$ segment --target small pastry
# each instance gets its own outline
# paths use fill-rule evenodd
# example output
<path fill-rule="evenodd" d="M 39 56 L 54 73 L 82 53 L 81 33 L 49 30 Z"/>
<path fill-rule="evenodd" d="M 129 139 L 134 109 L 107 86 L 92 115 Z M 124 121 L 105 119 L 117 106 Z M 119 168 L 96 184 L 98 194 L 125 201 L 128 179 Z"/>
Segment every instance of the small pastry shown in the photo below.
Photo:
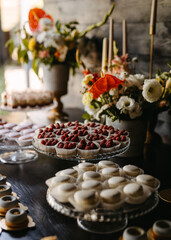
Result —
<path fill-rule="evenodd" d="M 89 171 L 96 171 L 96 165 L 88 162 L 82 162 L 84 163 L 79 163 L 77 167 L 78 171 L 79 171 L 79 170 L 84 172 Z"/>
<path fill-rule="evenodd" d="M 15 230 L 26 228 L 28 225 L 28 219 L 27 214 L 23 209 L 19 208 L 13 208 L 9 210 L 8 210 L 5 216 L 5 222 L 8 228 L 12 230 L 13 230 L 17 229 Z"/>
<path fill-rule="evenodd" d="M 98 143 L 100 142 L 104 139 L 106 138 L 102 135 L 96 134 L 90 134 L 85 138 L 89 141 L 99 142 Z"/>
<path fill-rule="evenodd" d="M 137 183 L 130 183 L 126 185 L 123 189 L 124 194 L 128 197 L 124 200 L 128 203 L 133 204 L 138 204 L 142 203 L 150 196 L 152 192 L 150 191 L 148 187 L 140 185 Z"/>
<path fill-rule="evenodd" d="M 30 128 L 31 128 L 33 124 L 31 123 L 27 123 L 25 124 L 20 124 L 17 126 L 13 128 L 13 130 L 18 132 L 19 130 L 19 132 L 25 129 Z"/>
<path fill-rule="evenodd" d="M 149 239 L 160 240 L 170 240 L 171 238 L 171 221 L 162 219 L 163 220 L 159 220 L 154 223 L 151 229 L 149 229 L 148 234 Z"/>
<path fill-rule="evenodd" d="M 1 137 L 2 136 L 7 136 L 5 135 L 9 133 L 12 132 L 8 129 L 1 129 L 0 132 Z"/>
<path fill-rule="evenodd" d="M 18 199 L 14 196 L 10 195 L 6 195 L 0 198 L 0 215 L 3 215 L 4 216 L 8 210 L 12 208 L 19 207 L 18 203 Z"/>
<path fill-rule="evenodd" d="M 2 197 L 6 195 L 11 195 L 12 194 L 12 190 L 10 186 L 8 185 L 0 185 L 0 197 Z"/>
<path fill-rule="evenodd" d="M 7 134 L 6 137 L 9 141 L 13 141 L 17 139 L 21 136 L 21 133 L 17 132 L 11 132 Z"/>
<path fill-rule="evenodd" d="M 101 190 L 102 188 L 102 183 L 100 181 L 94 180 L 88 180 L 81 183 L 81 188 L 84 190 L 91 190 L 89 189 L 94 190 Z"/>
<path fill-rule="evenodd" d="M 24 135 L 26 135 L 32 133 L 36 132 L 35 131 L 34 129 L 30 128 L 26 129 L 25 129 L 20 132 Z"/>
<path fill-rule="evenodd" d="M 112 177 L 115 176 L 119 176 L 120 175 L 119 168 L 108 167 L 106 168 L 101 169 L 101 171 L 100 171 L 103 176 L 107 179 Z"/>
<path fill-rule="evenodd" d="M 108 182 L 109 189 L 110 188 L 124 187 L 128 182 L 129 181 L 125 178 L 121 176 L 116 176 L 109 178 L 107 182 Z"/>
<path fill-rule="evenodd" d="M 76 143 L 74 142 L 59 142 L 56 147 L 55 149 L 56 149 L 57 156 L 62 157 L 68 157 L 75 156 L 77 152 L 76 145 Z"/>
<path fill-rule="evenodd" d="M 38 145 L 40 149 L 48 153 L 56 153 L 56 148 L 55 148 L 58 143 L 58 140 L 54 138 L 49 138 L 51 139 L 43 139 L 39 141 L 41 142 L 38 142 Z"/>
<path fill-rule="evenodd" d="M 45 126 L 44 124 L 36 124 L 31 127 L 35 130 L 42 128 L 46 127 Z"/>
<path fill-rule="evenodd" d="M 87 171 L 83 173 L 83 178 L 84 182 L 86 180 L 94 180 L 101 181 L 102 179 L 102 177 L 100 173 L 92 171 Z"/>
<path fill-rule="evenodd" d="M 123 237 L 120 239 L 125 240 L 147 240 L 147 235 L 146 233 L 142 228 L 133 226 L 134 227 L 129 227 L 125 229 L 123 233 Z"/>
<path fill-rule="evenodd" d="M 114 168 L 118 167 L 118 165 L 112 161 L 105 160 L 101 160 L 103 161 L 98 162 L 98 168 L 100 169 L 108 167 L 114 167 Z"/>
<path fill-rule="evenodd" d="M 53 186 L 57 186 L 63 183 L 72 183 L 76 181 L 77 180 L 73 177 L 68 175 L 60 175 L 62 176 L 58 175 L 60 176 L 53 177 L 47 180 L 46 181 L 46 185 L 50 188 L 55 187 Z"/>
<path fill-rule="evenodd" d="M 77 151 L 79 156 L 83 158 L 91 158 L 98 154 L 100 150 L 100 147 L 98 143 L 90 142 L 92 141 L 86 142 L 85 140 L 81 140 L 79 144 L 77 146 Z"/>
<path fill-rule="evenodd" d="M 30 134 L 28 134 L 20 137 L 16 140 L 19 145 L 22 146 L 27 146 L 32 144 L 33 136 Z"/>
<path fill-rule="evenodd" d="M 0 185 L 6 185 L 6 176 L 0 175 Z"/>
<path fill-rule="evenodd" d="M 95 134 L 104 135 L 102 136 L 109 137 L 110 136 L 110 132 L 108 130 L 104 129 L 96 129 L 92 132 Z"/>
<path fill-rule="evenodd" d="M 69 168 L 58 172 L 55 174 L 56 176 L 61 175 L 67 175 L 77 178 L 78 177 L 78 173 L 75 169 L 71 168 Z"/>
<path fill-rule="evenodd" d="M 5 130 L 6 129 L 10 129 L 10 130 L 14 128 L 14 127 L 18 125 L 14 123 L 8 123 L 4 125 Z"/>
<path fill-rule="evenodd" d="M 142 169 L 141 169 L 134 165 L 126 165 L 123 167 L 123 171 L 126 176 L 131 177 L 135 177 L 140 174 L 142 173 Z"/>
<path fill-rule="evenodd" d="M 98 128 L 102 125 L 100 123 L 90 122 L 89 122 L 85 125 L 91 130 L 92 130 L 96 128 Z"/>
<path fill-rule="evenodd" d="M 0 134 L 0 141 L 4 139 L 3 135 Z"/>
<path fill-rule="evenodd" d="M 66 202 L 68 202 L 68 198 L 72 195 L 77 191 L 77 188 L 75 184 L 73 183 L 65 183 L 61 184 L 50 189 L 50 193 L 57 201 L 65 203 Z"/>
<path fill-rule="evenodd" d="M 136 178 L 137 183 L 146 185 L 150 187 L 155 190 L 156 190 L 158 189 L 160 185 L 160 181 L 156 178 L 153 177 L 153 176 L 146 174 L 140 174 L 142 175 L 138 175 Z"/>
<path fill-rule="evenodd" d="M 120 208 L 123 204 L 124 202 L 124 198 L 120 191 L 116 189 L 104 189 L 106 190 L 102 190 L 100 193 L 101 202 L 102 206 L 106 209 L 116 209 Z"/>
<path fill-rule="evenodd" d="M 97 192 L 93 190 L 80 190 L 76 192 L 75 191 L 74 195 L 69 198 L 69 202 L 79 211 L 87 211 L 92 209 L 96 207 L 99 203 L 99 198 Z"/>
<path fill-rule="evenodd" d="M 118 150 L 120 146 L 120 143 L 116 141 L 110 140 L 112 139 L 108 140 L 105 139 L 103 140 L 99 143 L 101 148 L 101 152 L 104 153 L 112 152 Z"/>
<path fill-rule="evenodd" d="M 127 145 L 128 145 L 129 141 L 130 143 L 130 138 L 129 137 L 124 135 L 117 134 L 115 135 L 113 137 L 113 135 L 108 138 L 119 142 L 121 145 L 123 147 Z"/>

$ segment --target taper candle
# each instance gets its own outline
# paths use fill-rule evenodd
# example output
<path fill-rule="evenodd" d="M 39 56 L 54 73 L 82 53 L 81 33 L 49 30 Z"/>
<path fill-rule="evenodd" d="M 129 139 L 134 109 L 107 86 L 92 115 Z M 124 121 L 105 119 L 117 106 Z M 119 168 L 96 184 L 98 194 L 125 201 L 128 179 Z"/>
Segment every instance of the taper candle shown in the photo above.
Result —
<path fill-rule="evenodd" d="M 103 39 L 102 54 L 102 69 L 103 73 L 105 73 L 107 69 L 107 38 L 105 38 Z"/>
<path fill-rule="evenodd" d="M 154 35 L 155 34 L 156 26 L 156 19 L 157 5 L 157 0 L 152 0 L 151 13 L 150 22 L 150 26 L 149 33 L 150 35 Z"/>
<path fill-rule="evenodd" d="M 123 19 L 122 26 L 122 55 L 125 55 L 127 52 L 127 28 L 126 21 L 127 20 Z"/>
<path fill-rule="evenodd" d="M 109 44 L 108 59 L 108 67 L 110 71 L 110 67 L 112 63 L 113 55 L 113 47 L 114 33 L 114 22 L 112 18 L 110 18 L 109 29 Z"/>

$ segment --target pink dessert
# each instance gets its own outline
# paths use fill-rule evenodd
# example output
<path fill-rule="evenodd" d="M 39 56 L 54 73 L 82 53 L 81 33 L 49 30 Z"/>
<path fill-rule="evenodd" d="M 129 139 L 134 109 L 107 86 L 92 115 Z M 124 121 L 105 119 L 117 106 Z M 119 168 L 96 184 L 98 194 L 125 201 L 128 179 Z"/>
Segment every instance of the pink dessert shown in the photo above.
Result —
<path fill-rule="evenodd" d="M 4 128 L 7 129 L 12 129 L 16 126 L 18 125 L 14 123 L 8 123 L 4 125 Z"/>
<path fill-rule="evenodd" d="M 76 143 L 72 142 L 59 142 L 56 148 L 56 152 L 58 156 L 64 156 L 64 157 L 76 155 Z"/>
<path fill-rule="evenodd" d="M 17 126 L 13 128 L 13 130 L 19 132 L 25 129 L 30 128 L 34 125 L 31 123 L 27 123 L 25 124 L 20 124 Z"/>

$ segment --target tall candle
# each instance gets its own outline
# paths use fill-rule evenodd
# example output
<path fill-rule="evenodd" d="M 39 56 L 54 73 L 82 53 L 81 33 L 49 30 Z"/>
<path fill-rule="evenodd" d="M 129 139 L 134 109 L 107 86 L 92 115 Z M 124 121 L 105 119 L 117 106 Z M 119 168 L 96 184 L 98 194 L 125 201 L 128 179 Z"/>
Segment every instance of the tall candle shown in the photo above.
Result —
<path fill-rule="evenodd" d="M 127 30 L 126 21 L 127 20 L 123 19 L 122 26 L 122 53 L 124 56 L 127 52 Z"/>
<path fill-rule="evenodd" d="M 108 65 L 109 69 L 112 63 L 113 55 L 113 47 L 114 33 L 114 22 L 112 18 L 110 18 L 109 31 L 109 45 L 108 60 Z"/>
<path fill-rule="evenodd" d="M 105 38 L 103 39 L 102 54 L 102 69 L 103 73 L 105 73 L 107 69 L 107 38 Z"/>
<path fill-rule="evenodd" d="M 150 22 L 150 26 L 149 33 L 150 35 L 154 35 L 155 34 L 156 26 L 156 19 L 157 5 L 157 0 L 152 0 L 151 13 Z"/>

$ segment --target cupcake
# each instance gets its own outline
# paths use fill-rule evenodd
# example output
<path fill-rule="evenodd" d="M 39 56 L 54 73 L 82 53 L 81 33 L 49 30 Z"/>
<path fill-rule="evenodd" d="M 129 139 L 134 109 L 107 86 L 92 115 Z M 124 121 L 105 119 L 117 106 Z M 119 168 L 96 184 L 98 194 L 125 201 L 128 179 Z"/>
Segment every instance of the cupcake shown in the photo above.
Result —
<path fill-rule="evenodd" d="M 27 214 L 23 209 L 19 208 L 13 208 L 9 210 L 8 210 L 5 216 L 5 220 L 6 226 L 9 228 L 7 229 L 16 230 L 23 229 L 27 227 L 28 225 L 29 220 L 28 219 Z"/>
<path fill-rule="evenodd" d="M 48 153 L 56 153 L 56 148 L 54 147 L 58 144 L 58 140 L 54 138 L 50 139 L 44 139 L 39 142 L 39 148 L 44 151 Z"/>
<path fill-rule="evenodd" d="M 83 182 L 80 184 L 80 187 L 84 190 L 96 190 L 97 191 L 102 189 L 102 183 L 100 181 L 94 180 L 87 180 Z"/>
<path fill-rule="evenodd" d="M 77 180 L 73 177 L 68 175 L 60 175 L 62 176 L 58 175 L 60 176 L 53 177 L 47 180 L 46 181 L 46 185 L 50 188 L 52 188 L 59 185 L 63 183 L 72 183 L 76 181 Z"/>
<path fill-rule="evenodd" d="M 83 173 L 83 177 L 82 175 L 84 181 L 89 180 L 94 180 L 101 181 L 102 179 L 102 177 L 100 173 L 92 171 L 87 171 Z"/>
<path fill-rule="evenodd" d="M 99 169 L 110 167 L 114 167 L 114 168 L 119 166 L 117 165 L 119 164 L 117 164 L 112 161 L 106 160 L 101 160 L 103 161 L 99 161 L 97 165 L 98 166 L 98 170 Z"/>
<path fill-rule="evenodd" d="M 102 135 L 96 134 L 89 134 L 86 138 L 86 140 L 91 141 L 98 142 L 98 143 L 105 139 L 106 138 Z"/>
<path fill-rule="evenodd" d="M 95 156 L 99 153 L 100 149 L 100 147 L 98 143 L 90 142 L 92 141 L 86 142 L 85 140 L 81 140 L 79 144 L 77 146 L 77 151 L 79 156 L 83 158 L 91 158 Z"/>
<path fill-rule="evenodd" d="M 19 207 L 18 203 L 19 203 L 17 198 L 14 196 L 10 195 L 6 195 L 0 198 L 0 215 L 3 215 L 4 216 L 8 210 L 12 208 Z"/>
<path fill-rule="evenodd" d="M 138 167 L 134 165 L 126 165 L 121 169 L 123 170 L 123 174 L 129 177 L 133 178 L 137 176 L 138 176 L 138 175 L 143 173 L 142 169 L 141 169 Z"/>
<path fill-rule="evenodd" d="M 108 168 L 104 168 L 100 170 L 100 171 L 103 177 L 104 175 L 105 179 L 111 178 L 111 177 L 115 176 L 119 176 L 120 174 L 119 168 L 107 167 Z"/>
<path fill-rule="evenodd" d="M 55 149 L 56 149 L 57 156 L 62 157 L 70 157 L 75 156 L 77 152 L 76 143 L 74 142 L 59 142 Z"/>
<path fill-rule="evenodd" d="M 119 176 L 116 176 L 109 178 L 107 182 L 110 189 L 111 188 L 118 188 L 116 187 L 123 188 L 128 182 L 128 181 L 125 177 Z"/>
<path fill-rule="evenodd" d="M 69 169 L 62 170 L 58 172 L 55 174 L 56 176 L 60 175 L 64 176 L 62 175 L 65 175 L 71 176 L 77 178 L 78 177 L 78 173 L 75 169 L 71 168 L 67 168 Z"/>
<path fill-rule="evenodd" d="M 103 140 L 99 143 L 101 148 L 101 152 L 103 153 L 107 153 L 115 151 L 119 149 L 120 145 L 121 144 L 116 141 L 110 140 L 112 139 L 108 140 L 105 139 Z"/>
<path fill-rule="evenodd" d="M 88 162 L 82 162 L 84 163 L 80 163 L 75 167 L 74 168 L 81 172 L 92 171 L 96 171 L 96 165 Z"/>
<path fill-rule="evenodd" d="M 140 184 L 143 184 L 150 187 L 151 189 L 156 190 L 158 189 L 160 185 L 160 181 L 156 178 L 153 177 L 153 176 L 146 174 L 140 174 L 142 175 L 138 175 L 136 178 L 136 182 Z"/>

